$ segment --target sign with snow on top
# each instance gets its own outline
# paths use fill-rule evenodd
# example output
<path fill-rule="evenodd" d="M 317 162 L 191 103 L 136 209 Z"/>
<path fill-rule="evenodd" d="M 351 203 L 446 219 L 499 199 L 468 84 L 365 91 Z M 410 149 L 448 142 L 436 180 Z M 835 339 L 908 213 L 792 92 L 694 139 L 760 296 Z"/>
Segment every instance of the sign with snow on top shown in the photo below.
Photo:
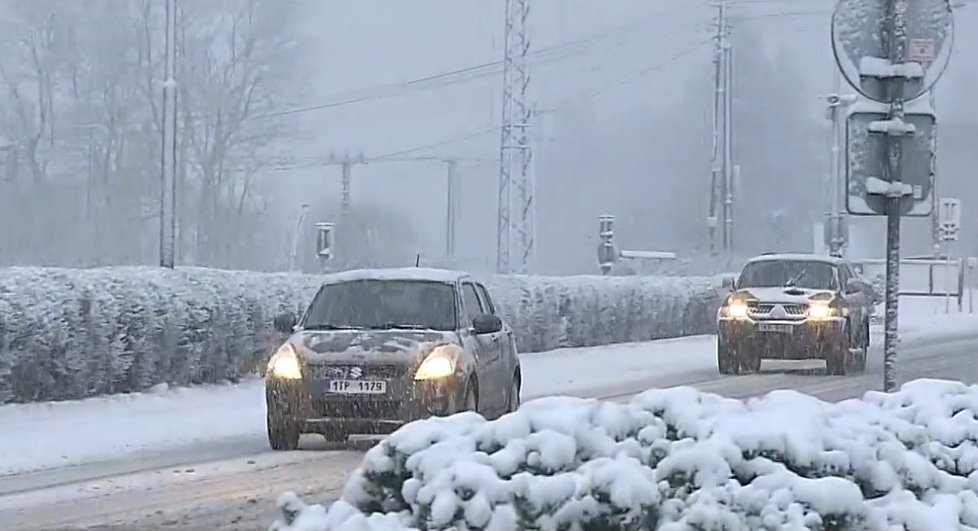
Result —
<path fill-rule="evenodd" d="M 890 119 L 888 105 L 861 99 L 851 106 L 847 119 L 846 158 L 847 210 L 851 215 L 868 216 L 885 214 L 889 197 L 901 197 L 901 215 L 913 217 L 929 217 L 933 209 L 932 195 L 933 191 L 937 127 L 935 113 L 926 97 L 907 103 L 903 119 Z M 895 138 L 902 143 L 902 166 L 900 182 L 892 183 L 886 180 L 886 144 Z"/>
<path fill-rule="evenodd" d="M 832 18 L 832 46 L 836 61 L 847 82 L 864 97 L 882 103 L 892 103 L 893 98 L 887 89 L 887 79 L 904 78 L 903 101 L 910 101 L 930 91 L 944 73 L 950 59 L 954 32 L 952 7 L 949 0 L 916 0 L 901 2 L 905 14 L 907 43 L 905 59 L 901 62 L 893 63 L 879 37 L 882 22 L 887 19 L 889 0 L 839 0 Z"/>

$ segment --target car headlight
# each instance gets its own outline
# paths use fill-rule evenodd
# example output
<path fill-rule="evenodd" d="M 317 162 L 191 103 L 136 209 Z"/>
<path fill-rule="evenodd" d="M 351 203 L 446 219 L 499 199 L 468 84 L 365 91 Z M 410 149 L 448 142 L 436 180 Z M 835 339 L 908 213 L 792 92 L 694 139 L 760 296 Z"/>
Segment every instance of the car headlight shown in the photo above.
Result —
<path fill-rule="evenodd" d="M 743 301 L 735 300 L 730 302 L 727 308 L 727 312 L 728 316 L 738 319 L 746 318 L 748 315 L 748 305 Z"/>
<path fill-rule="evenodd" d="M 456 365 L 456 357 L 449 346 L 443 345 L 433 349 L 431 353 L 425 358 L 417 370 L 414 379 L 417 380 L 430 380 L 444 378 L 450 376 L 455 373 Z"/>
<path fill-rule="evenodd" d="M 274 377 L 279 378 L 293 380 L 301 379 L 302 376 L 299 358 L 291 344 L 285 342 L 271 358 L 268 365 L 267 373 Z"/>
<path fill-rule="evenodd" d="M 833 308 L 827 303 L 819 302 L 815 302 L 809 305 L 808 316 L 810 319 L 821 320 L 831 318 L 834 314 Z"/>

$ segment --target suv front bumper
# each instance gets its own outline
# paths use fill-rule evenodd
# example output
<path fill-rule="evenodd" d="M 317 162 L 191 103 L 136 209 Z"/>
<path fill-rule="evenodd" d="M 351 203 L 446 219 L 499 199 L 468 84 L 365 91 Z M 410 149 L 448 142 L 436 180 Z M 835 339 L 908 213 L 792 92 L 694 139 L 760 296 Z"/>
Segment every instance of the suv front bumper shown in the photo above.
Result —
<path fill-rule="evenodd" d="M 835 354 L 843 340 L 846 333 L 846 319 L 841 317 L 821 320 L 763 320 L 741 319 L 720 319 L 718 323 L 719 341 L 737 351 L 754 354 L 759 353 L 762 359 L 790 360 L 823 359 Z"/>

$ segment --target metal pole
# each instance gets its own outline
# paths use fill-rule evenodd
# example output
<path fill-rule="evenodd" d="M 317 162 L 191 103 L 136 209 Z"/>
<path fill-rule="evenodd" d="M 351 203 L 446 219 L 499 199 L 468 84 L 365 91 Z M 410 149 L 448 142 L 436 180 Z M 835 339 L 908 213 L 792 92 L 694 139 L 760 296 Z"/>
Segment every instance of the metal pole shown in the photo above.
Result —
<path fill-rule="evenodd" d="M 716 254 L 717 204 L 717 188 L 720 183 L 721 161 L 720 152 L 721 86 L 724 21 L 724 8 L 722 2 L 718 8 L 717 30 L 714 57 L 714 80 L 715 86 L 713 102 L 713 142 L 708 225 L 709 244 L 711 256 Z"/>
<path fill-rule="evenodd" d="M 842 88 L 841 73 L 838 68 L 835 68 L 833 78 L 833 92 L 839 99 L 839 103 L 832 108 L 832 134 L 831 165 L 830 206 L 831 210 L 830 221 L 830 253 L 841 253 L 842 242 L 841 231 L 841 203 L 840 199 L 841 187 L 841 154 L 840 113 L 843 109 L 841 101 L 841 92 Z"/>
<path fill-rule="evenodd" d="M 733 211 L 734 202 L 733 197 L 734 178 L 736 169 L 734 165 L 733 154 L 733 73 L 733 49 L 729 39 L 727 39 L 725 85 L 725 95 L 726 101 L 724 106 L 725 112 L 724 122 L 725 130 L 725 177 L 727 182 L 725 190 L 725 224 L 727 235 L 727 250 L 731 255 L 734 250 Z"/>
<path fill-rule="evenodd" d="M 348 152 L 341 163 L 342 173 L 341 214 L 344 219 L 348 217 L 351 211 L 352 206 L 351 189 L 352 185 L 351 180 L 352 161 Z"/>
<path fill-rule="evenodd" d="M 886 302 L 884 350 L 884 364 L 883 387 L 885 392 L 896 391 L 897 381 L 896 367 L 898 342 L 899 279 L 901 210 L 902 195 L 892 194 L 888 199 L 887 225 Z M 895 64 L 904 62 L 906 42 L 906 32 L 903 7 L 904 0 L 888 0 L 888 23 L 881 35 L 888 49 L 890 62 Z M 902 160 L 902 136 L 889 136 L 887 144 L 887 180 L 891 182 L 902 182 L 901 168 Z M 890 108 L 890 119 L 903 121 L 904 114 L 903 90 L 905 81 L 901 78 L 892 78 L 887 81 L 893 103 Z"/>
<path fill-rule="evenodd" d="M 455 258 L 457 209 L 456 211 L 457 191 L 457 179 L 456 175 L 457 163 L 454 159 L 447 162 L 447 204 L 446 213 L 447 217 L 446 222 L 446 259 L 452 262 Z"/>
<path fill-rule="evenodd" d="M 174 153 L 169 147 L 173 134 L 169 129 L 175 124 L 176 109 L 171 107 L 170 101 L 175 89 L 173 75 L 174 60 L 173 56 L 174 40 L 173 36 L 175 24 L 173 9 L 175 5 L 174 0 L 167 0 L 165 7 L 164 77 L 162 88 L 163 101 L 160 128 L 161 132 L 160 177 L 160 260 L 160 266 L 166 268 L 174 268 L 173 245 L 173 235 L 174 221 L 169 218 L 173 215 L 172 209 L 174 202 L 169 196 L 174 192 L 174 186 L 169 180 L 172 175 L 172 168 L 168 168 L 168 160 Z M 170 114 L 175 118 L 171 121 Z"/>
<path fill-rule="evenodd" d="M 178 102 L 177 69 L 177 32 L 178 0 L 171 0 L 171 35 L 170 39 L 171 45 L 171 87 L 172 110 L 170 135 L 171 149 L 170 180 L 170 229 L 168 245 L 168 250 L 171 268 L 175 266 L 176 252 L 177 222 L 177 154 L 178 150 L 177 135 L 178 114 L 177 109 Z"/>

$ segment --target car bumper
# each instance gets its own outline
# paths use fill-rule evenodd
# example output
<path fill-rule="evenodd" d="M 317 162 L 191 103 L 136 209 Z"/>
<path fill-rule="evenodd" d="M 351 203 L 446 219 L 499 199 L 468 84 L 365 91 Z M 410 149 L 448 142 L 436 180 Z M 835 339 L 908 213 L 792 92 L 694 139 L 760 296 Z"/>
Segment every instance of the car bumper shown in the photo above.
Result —
<path fill-rule="evenodd" d="M 446 380 L 412 383 L 400 382 L 388 382 L 387 393 L 380 395 L 359 394 L 355 395 L 343 395 L 326 393 L 324 382 L 315 380 L 288 380 L 267 378 L 265 382 L 267 409 L 268 413 L 287 417 L 298 425 L 302 433 L 325 433 L 341 431 L 350 434 L 387 434 L 412 421 L 454 412 L 458 394 L 453 380 Z"/>
<path fill-rule="evenodd" d="M 845 333 L 845 318 L 815 321 L 806 320 L 798 321 L 784 321 L 720 320 L 718 324 L 719 340 L 739 351 L 760 354 L 763 359 L 791 360 L 824 359 L 835 353 Z M 775 325 L 780 331 L 761 330 L 765 325 Z"/>

